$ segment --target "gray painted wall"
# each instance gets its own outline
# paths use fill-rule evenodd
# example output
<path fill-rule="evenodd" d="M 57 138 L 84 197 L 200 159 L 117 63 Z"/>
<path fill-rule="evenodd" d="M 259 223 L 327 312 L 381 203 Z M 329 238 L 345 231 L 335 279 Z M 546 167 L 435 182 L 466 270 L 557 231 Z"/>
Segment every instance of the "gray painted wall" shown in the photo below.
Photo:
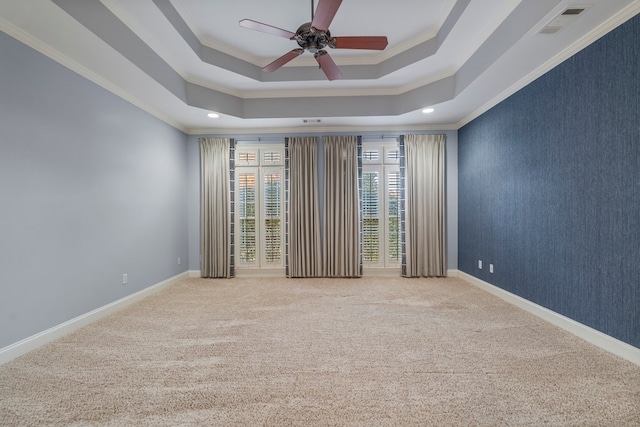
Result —
<path fill-rule="evenodd" d="M 198 139 L 202 137 L 223 137 L 234 138 L 239 141 L 250 141 L 255 142 L 259 139 L 254 135 L 191 135 L 189 139 L 188 157 L 189 161 L 189 243 L 189 270 L 200 270 L 200 253 L 199 240 L 200 226 L 199 221 L 200 215 L 199 210 L 200 197 L 199 164 L 200 160 Z M 457 269 L 458 261 L 458 145 L 458 131 L 436 131 L 427 133 L 445 133 L 447 137 L 446 146 L 447 213 L 447 269 Z M 266 143 L 283 142 L 286 136 L 315 136 L 319 137 L 332 135 L 328 133 L 299 133 L 301 134 L 260 136 L 260 140 Z M 369 142 L 379 140 L 380 132 L 360 132 L 365 146 Z M 319 147 L 319 169 L 322 170 L 322 151 Z M 407 134 L 416 132 L 405 132 Z M 390 136 L 386 135 L 385 140 Z M 322 194 L 322 187 L 319 192 Z"/>
<path fill-rule="evenodd" d="M 188 265 L 187 224 L 187 139 L 186 135 L 4 34 L 0 35 L 0 200 L 0 349 L 185 271 Z M 122 286 L 122 273 L 128 273 L 128 285 Z"/>

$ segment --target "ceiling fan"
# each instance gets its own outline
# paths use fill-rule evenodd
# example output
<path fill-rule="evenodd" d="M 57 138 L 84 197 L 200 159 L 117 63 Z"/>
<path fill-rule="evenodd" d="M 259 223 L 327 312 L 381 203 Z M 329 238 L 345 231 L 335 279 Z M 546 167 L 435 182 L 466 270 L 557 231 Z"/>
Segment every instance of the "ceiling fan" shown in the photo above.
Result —
<path fill-rule="evenodd" d="M 263 68 L 264 72 L 273 72 L 300 55 L 306 50 L 313 54 L 321 69 L 329 80 L 339 79 L 342 75 L 339 69 L 328 53 L 324 48 L 329 47 L 336 49 L 355 49 L 384 50 L 388 43 L 386 36 L 362 36 L 332 37 L 329 30 L 329 26 L 343 0 L 319 0 L 314 16 L 314 2 L 311 0 L 312 21 L 302 24 L 295 33 L 249 19 L 244 19 L 239 22 L 241 27 L 295 40 L 300 47 L 292 50 Z"/>

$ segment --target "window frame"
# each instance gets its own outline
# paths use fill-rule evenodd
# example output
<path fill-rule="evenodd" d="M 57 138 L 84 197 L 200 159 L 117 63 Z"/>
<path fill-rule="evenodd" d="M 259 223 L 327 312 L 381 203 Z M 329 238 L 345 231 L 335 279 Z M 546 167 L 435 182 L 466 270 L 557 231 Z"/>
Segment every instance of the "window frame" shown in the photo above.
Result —
<path fill-rule="evenodd" d="M 236 147 L 235 160 L 235 191 L 238 196 L 235 205 L 236 219 L 234 229 L 237 242 L 234 255 L 236 261 L 235 265 L 236 271 L 263 269 L 283 269 L 285 265 L 285 180 L 284 159 L 284 143 L 276 144 L 244 144 Z M 241 224 L 240 211 L 240 177 L 245 173 L 254 174 L 256 183 L 255 192 L 255 249 L 256 255 L 254 260 L 249 262 L 243 261 L 240 257 L 241 247 L 240 240 L 242 236 L 240 228 Z M 279 209 L 280 231 L 279 260 L 274 262 L 267 259 L 267 252 L 266 217 L 267 207 L 265 203 L 266 192 L 265 187 L 265 178 L 274 173 L 279 175 L 280 186 Z M 255 153 L 254 161 L 240 161 L 241 156 L 247 153 Z M 275 160 L 265 158 L 265 154 L 274 152 L 279 154 Z"/>
<path fill-rule="evenodd" d="M 368 172 L 377 172 L 379 181 L 378 210 L 380 218 L 379 241 L 380 242 L 379 251 L 380 256 L 377 261 L 366 261 L 364 256 L 365 252 L 363 241 L 363 267 L 365 273 L 367 269 L 399 269 L 401 266 L 401 254 L 399 251 L 397 260 L 390 260 L 391 251 L 390 238 L 391 237 L 389 207 L 389 191 L 390 187 L 389 176 L 391 172 L 400 174 L 399 155 L 390 159 L 389 154 L 395 151 L 399 151 L 399 147 L 397 142 L 390 143 L 376 142 L 376 143 L 363 143 L 363 153 L 377 149 L 380 154 L 376 160 L 363 158 L 362 167 L 362 171 L 363 175 Z M 400 229 L 398 229 L 398 241 L 401 241 Z M 402 207 L 398 206 L 400 213 Z M 400 219 L 398 214 L 398 221 L 400 224 Z M 364 229 L 363 231 L 363 239 L 364 241 Z"/>

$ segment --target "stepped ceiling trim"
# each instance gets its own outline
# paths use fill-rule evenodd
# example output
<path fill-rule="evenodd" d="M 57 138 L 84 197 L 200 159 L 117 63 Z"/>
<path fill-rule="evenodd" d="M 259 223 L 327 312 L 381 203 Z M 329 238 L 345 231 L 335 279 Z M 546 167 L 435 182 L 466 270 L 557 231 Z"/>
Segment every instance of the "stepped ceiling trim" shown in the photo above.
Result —
<path fill-rule="evenodd" d="M 265 52 L 241 43 L 235 46 L 211 42 L 211 33 L 197 27 L 198 21 L 191 18 L 199 7 L 211 7 L 209 0 L 36 0 L 0 4 L 0 28 L 172 125 L 187 132 L 207 130 L 245 129 L 249 132 L 300 128 L 300 118 L 322 118 L 322 129 L 412 129 L 457 128 L 621 23 L 638 13 L 640 0 L 591 0 L 579 18 L 553 35 L 539 34 L 540 29 L 565 9 L 576 5 L 570 1 L 546 0 L 488 0 L 481 5 L 470 0 L 406 0 L 416 5 L 428 4 L 441 14 L 431 19 L 428 31 L 416 27 L 412 36 L 404 40 L 390 39 L 389 51 L 352 55 L 341 50 L 334 57 L 343 74 L 340 81 L 327 82 L 323 72 L 301 57 L 298 65 L 288 65 L 273 73 L 262 72 L 262 62 L 279 46 Z M 221 22 L 233 21 L 244 12 L 231 3 L 219 4 Z M 401 22 L 406 11 L 388 9 L 389 22 Z M 216 111 L 222 116 L 215 124 L 204 117 L 208 111 Z M 435 106 L 436 113 L 427 117 L 419 112 L 426 106 Z M 344 0 L 354 11 L 362 0 Z M 261 0 L 246 0 L 255 7 L 265 7 Z M 248 29 L 238 29 L 236 36 L 242 39 Z M 95 47 L 95 54 L 87 54 L 90 44 Z M 225 31 L 237 31 L 228 24 Z"/>

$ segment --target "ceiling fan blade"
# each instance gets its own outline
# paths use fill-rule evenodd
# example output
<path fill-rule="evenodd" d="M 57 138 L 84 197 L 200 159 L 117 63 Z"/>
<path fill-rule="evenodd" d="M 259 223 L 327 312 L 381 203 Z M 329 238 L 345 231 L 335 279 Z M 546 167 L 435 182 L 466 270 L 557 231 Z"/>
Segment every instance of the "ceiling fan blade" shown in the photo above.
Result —
<path fill-rule="evenodd" d="M 255 21 L 248 19 L 244 19 L 238 22 L 241 27 L 258 31 L 290 39 L 295 35 L 295 33 L 276 27 Z"/>
<path fill-rule="evenodd" d="M 388 44 L 387 36 L 348 36 L 346 37 L 334 37 L 333 40 L 335 42 L 329 45 L 338 49 L 357 49 L 380 50 L 384 50 Z"/>
<path fill-rule="evenodd" d="M 327 31 L 336 13 L 342 2 L 342 0 L 319 0 L 317 8 L 311 24 L 312 27 L 322 31 Z"/>
<path fill-rule="evenodd" d="M 266 72 L 271 72 L 275 71 L 280 68 L 284 65 L 300 55 L 304 52 L 304 49 L 298 48 L 289 52 L 282 56 L 263 68 L 262 70 Z"/>
<path fill-rule="evenodd" d="M 323 50 L 319 50 L 314 56 L 320 67 L 325 74 L 328 80 L 334 80 L 339 79 L 342 75 L 339 69 L 328 53 Z"/>

